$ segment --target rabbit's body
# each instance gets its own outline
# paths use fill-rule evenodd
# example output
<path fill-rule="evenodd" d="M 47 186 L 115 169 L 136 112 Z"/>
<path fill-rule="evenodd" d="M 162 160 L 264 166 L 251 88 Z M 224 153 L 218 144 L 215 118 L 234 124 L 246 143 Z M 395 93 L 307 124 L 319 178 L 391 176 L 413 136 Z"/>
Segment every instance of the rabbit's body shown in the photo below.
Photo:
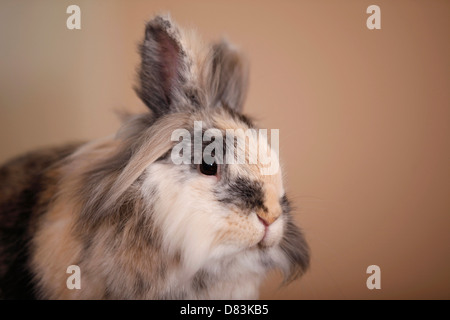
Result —
<path fill-rule="evenodd" d="M 152 112 L 130 118 L 116 136 L 88 143 L 38 151 L 12 161 L 0 169 L 0 296 L 7 298 L 33 297 L 55 299 L 186 299 L 257 298 L 260 282 L 269 270 L 280 269 L 288 280 L 294 279 L 303 273 L 309 262 L 308 247 L 300 231 L 293 223 L 280 172 L 270 175 L 263 175 L 263 166 L 256 164 L 173 164 L 171 151 L 175 144 L 171 137 L 173 131 L 181 129 L 193 133 L 194 121 L 202 121 L 206 129 L 214 128 L 222 132 L 231 129 L 255 129 L 254 123 L 240 113 L 245 96 L 246 76 L 242 60 L 236 51 L 224 42 L 203 49 L 168 19 L 158 17 L 148 23 L 145 38 L 141 48 L 142 61 L 138 94 Z M 78 265 L 81 271 L 81 289 L 68 289 L 66 281 L 70 275 L 65 272 L 69 265 Z M 268 142 L 250 139 L 249 143 L 255 145 Z M 236 139 L 246 139 L 238 134 Z"/>

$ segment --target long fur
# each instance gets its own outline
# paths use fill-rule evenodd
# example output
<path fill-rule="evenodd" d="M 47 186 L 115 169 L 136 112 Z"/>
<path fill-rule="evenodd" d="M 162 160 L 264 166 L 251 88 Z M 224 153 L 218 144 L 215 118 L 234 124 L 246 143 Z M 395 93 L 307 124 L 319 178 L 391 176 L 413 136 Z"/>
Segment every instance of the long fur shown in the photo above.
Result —
<path fill-rule="evenodd" d="M 255 129 L 253 122 L 241 113 L 246 93 L 248 76 L 246 60 L 226 40 L 205 47 L 193 33 L 180 29 L 167 17 L 158 16 L 148 23 L 140 50 L 142 59 L 136 91 L 151 112 L 128 119 L 116 135 L 95 141 L 35 152 L 7 163 L 0 170 L 0 298 L 84 299 L 182 299 L 257 298 L 260 283 L 268 270 L 277 269 L 284 274 L 286 283 L 302 275 L 309 265 L 309 249 L 300 229 L 294 224 L 288 199 L 285 193 L 280 170 L 276 175 L 262 175 L 259 164 L 220 165 L 220 176 L 206 176 L 201 174 L 195 165 L 174 165 L 169 154 L 176 143 L 170 139 L 174 129 L 185 129 L 192 133 L 195 121 L 202 121 L 206 128 L 214 128 L 224 133 L 229 129 Z M 79 265 L 81 272 L 81 289 L 67 289 L 68 265 Z M 248 139 L 254 146 L 268 143 L 239 135 L 236 139 Z"/>

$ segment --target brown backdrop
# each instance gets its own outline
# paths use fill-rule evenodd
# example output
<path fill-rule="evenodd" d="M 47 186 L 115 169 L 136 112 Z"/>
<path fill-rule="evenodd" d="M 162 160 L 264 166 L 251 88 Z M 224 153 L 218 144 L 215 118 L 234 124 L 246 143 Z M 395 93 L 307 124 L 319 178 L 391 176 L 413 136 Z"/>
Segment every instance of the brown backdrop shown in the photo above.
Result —
<path fill-rule="evenodd" d="M 312 267 L 304 278 L 282 288 L 278 287 L 279 275 L 272 274 L 263 286 L 261 297 L 271 299 L 343 299 L 450 298 L 450 102 L 450 82 L 449 1 L 223 1 L 0 1 L 0 161 L 36 147 L 75 140 L 97 138 L 114 132 L 120 124 L 112 110 L 123 109 L 142 112 L 145 108 L 132 91 L 138 59 L 136 47 L 142 36 L 145 21 L 155 13 L 169 12 L 180 25 L 195 27 L 206 41 L 225 35 L 244 50 L 251 60 L 251 83 L 246 108 L 247 113 L 257 117 L 265 128 L 280 128 L 281 152 L 286 170 L 287 188 L 297 207 L 296 220 L 304 229 L 312 249 Z M 66 7 L 78 3 L 82 12 L 82 30 L 72 31 L 66 29 Z M 381 266 L 381 290 L 368 290 L 366 286 L 366 267 L 372 264 Z M 366 8 L 373 3 L 381 7 L 381 30 L 368 30 Z"/>

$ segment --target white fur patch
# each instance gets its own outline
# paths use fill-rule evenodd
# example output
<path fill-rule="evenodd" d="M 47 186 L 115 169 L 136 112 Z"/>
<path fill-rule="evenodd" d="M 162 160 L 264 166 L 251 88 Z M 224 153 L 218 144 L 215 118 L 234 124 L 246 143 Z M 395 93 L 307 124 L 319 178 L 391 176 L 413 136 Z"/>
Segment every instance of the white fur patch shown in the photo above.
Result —
<path fill-rule="evenodd" d="M 170 278 L 174 286 L 184 284 L 185 289 L 198 271 L 205 270 L 217 279 L 217 287 L 208 288 L 209 298 L 213 297 L 256 298 L 260 281 L 269 268 L 262 263 L 261 254 L 266 255 L 265 260 L 272 263 L 271 268 L 278 263 L 281 269 L 287 268 L 287 262 L 278 246 L 283 234 L 283 218 L 279 219 L 269 226 L 265 236 L 264 227 L 255 214 L 243 215 L 226 208 L 223 204 L 217 201 L 212 191 L 217 178 L 201 175 L 187 167 L 164 163 L 154 163 L 147 168 L 142 188 L 142 193 L 147 202 L 152 206 L 154 211 L 153 220 L 162 235 L 162 244 L 168 255 L 181 255 L 181 269 L 172 271 Z M 265 249 L 261 251 L 258 247 L 260 240 Z"/>

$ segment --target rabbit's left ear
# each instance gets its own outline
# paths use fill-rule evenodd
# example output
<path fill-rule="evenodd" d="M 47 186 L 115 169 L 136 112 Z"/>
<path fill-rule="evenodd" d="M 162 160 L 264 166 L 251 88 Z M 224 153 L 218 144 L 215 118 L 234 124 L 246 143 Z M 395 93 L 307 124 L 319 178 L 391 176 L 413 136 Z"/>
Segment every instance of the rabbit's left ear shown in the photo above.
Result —
<path fill-rule="evenodd" d="M 246 98 L 248 83 L 248 75 L 249 71 L 247 59 L 235 48 L 224 39 L 211 47 L 210 52 L 210 66 L 208 72 L 206 85 L 208 89 L 212 106 L 215 107 L 226 106 L 238 112 L 241 112 Z"/>
<path fill-rule="evenodd" d="M 153 112 L 157 117 L 170 112 L 176 107 L 178 101 L 183 95 L 183 85 L 186 80 L 186 74 L 188 69 L 186 60 L 186 53 L 182 46 L 180 31 L 170 19 L 169 17 L 157 16 L 148 22 L 146 26 L 144 42 L 140 45 L 141 63 L 139 71 L 139 84 L 135 90 L 141 99 Z"/>

